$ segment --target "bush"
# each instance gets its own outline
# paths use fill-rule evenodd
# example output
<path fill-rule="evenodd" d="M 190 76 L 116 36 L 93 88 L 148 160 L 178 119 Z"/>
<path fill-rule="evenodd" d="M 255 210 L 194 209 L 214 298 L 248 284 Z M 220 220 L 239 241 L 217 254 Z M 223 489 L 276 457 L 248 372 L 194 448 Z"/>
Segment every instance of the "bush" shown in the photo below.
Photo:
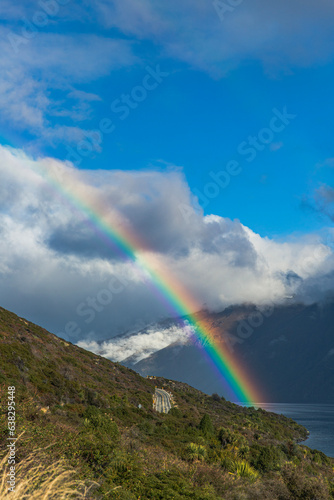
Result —
<path fill-rule="evenodd" d="M 291 458 L 297 455 L 298 451 L 298 447 L 293 441 L 289 440 L 288 442 L 281 445 L 281 448 L 284 453 L 290 458 Z"/>
<path fill-rule="evenodd" d="M 231 471 L 231 470 L 233 467 L 233 460 L 231 456 L 229 455 L 225 455 L 222 460 L 221 464 L 222 468 L 226 471 Z"/>
<path fill-rule="evenodd" d="M 205 435 L 209 435 L 214 433 L 214 429 L 210 416 L 207 414 L 205 414 L 201 420 L 199 426 L 199 428 Z"/>
<path fill-rule="evenodd" d="M 252 460 L 252 464 L 256 469 L 264 472 L 280 470 L 282 459 L 282 452 L 277 448 L 271 445 L 269 446 L 262 446 L 256 445 L 252 447 L 252 455 L 255 456 Z"/>
<path fill-rule="evenodd" d="M 259 473 L 252 468 L 249 463 L 244 460 L 234 460 L 236 461 L 232 461 L 230 468 L 230 472 L 242 477 L 248 478 L 254 480 L 258 478 L 259 474 Z"/>
<path fill-rule="evenodd" d="M 221 428 L 219 431 L 218 438 L 222 445 L 224 447 L 230 444 L 236 444 L 238 440 L 238 436 L 230 431 L 230 430 L 225 428 Z"/>
<path fill-rule="evenodd" d="M 94 406 L 88 406 L 83 414 L 84 421 L 84 425 L 89 428 L 90 427 L 96 431 L 100 434 L 107 434 L 109 438 L 114 440 L 119 437 L 119 433 L 117 425 L 114 421 L 113 423 L 111 416 L 104 411 L 99 409 Z"/>
<path fill-rule="evenodd" d="M 171 408 L 168 414 L 169 415 L 179 418 L 183 417 L 182 416 L 182 413 L 178 408 L 174 407 L 172 408 Z"/>
<path fill-rule="evenodd" d="M 115 451 L 115 447 L 112 443 L 104 442 L 100 440 L 95 440 L 95 436 L 82 436 L 77 442 L 79 449 L 80 456 L 84 459 L 89 466 L 96 472 L 101 473 L 109 466 L 112 458 Z"/>
<path fill-rule="evenodd" d="M 291 493 L 291 497 L 295 500 L 327 500 L 331 499 L 328 486 L 325 484 L 321 478 L 310 478 L 301 473 L 296 469 L 287 468 L 283 472 L 283 477 L 286 485 Z"/>
<path fill-rule="evenodd" d="M 138 425 L 138 429 L 147 435 L 151 435 L 154 433 L 155 429 L 155 427 L 152 422 L 146 421 L 144 421 Z"/>
<path fill-rule="evenodd" d="M 213 400 L 217 402 L 221 402 L 221 398 L 217 393 L 213 393 L 212 396 L 211 396 Z"/>
<path fill-rule="evenodd" d="M 322 452 L 318 450 L 312 450 L 312 454 L 313 454 L 312 460 L 316 463 L 321 465 L 323 464 L 330 465 L 330 459 Z"/>
<path fill-rule="evenodd" d="M 244 458 L 248 456 L 249 454 L 250 449 L 248 445 L 240 447 L 238 451 L 238 455 L 240 458 Z"/>
<path fill-rule="evenodd" d="M 191 443 L 187 445 L 186 450 L 186 454 L 189 460 L 194 461 L 202 461 L 205 459 L 206 455 L 206 449 L 204 446 L 195 444 L 196 443 Z"/>

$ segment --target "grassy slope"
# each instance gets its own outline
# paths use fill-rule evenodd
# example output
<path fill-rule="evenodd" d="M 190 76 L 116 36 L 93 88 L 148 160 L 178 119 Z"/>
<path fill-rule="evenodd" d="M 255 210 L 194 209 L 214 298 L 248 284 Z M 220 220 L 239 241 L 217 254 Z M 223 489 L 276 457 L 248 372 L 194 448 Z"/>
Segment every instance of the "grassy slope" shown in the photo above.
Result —
<path fill-rule="evenodd" d="M 5 310 L 0 308 L 0 368 L 1 414 L 5 417 L 6 387 L 15 384 L 17 396 L 17 433 L 25 431 L 18 444 L 18 460 L 23 460 L 34 448 L 50 446 L 39 454 L 45 467 L 60 458 L 78 471 L 78 478 L 97 481 L 100 485 L 89 498 L 144 499 L 165 500 L 183 498 L 207 500 L 220 498 L 229 499 L 319 499 L 334 498 L 333 460 L 320 453 L 294 443 L 306 437 L 305 429 L 285 417 L 253 409 L 244 409 L 218 398 L 212 398 L 182 383 L 159 379 L 151 381 L 141 377 L 133 371 L 72 345 Z M 151 407 L 155 384 L 172 392 L 178 407 L 165 416 L 155 413 Z M 7 433 L 5 419 L 1 417 L 0 432 L 1 451 L 5 450 Z M 209 415 L 206 424 L 199 424 L 205 414 Z"/>

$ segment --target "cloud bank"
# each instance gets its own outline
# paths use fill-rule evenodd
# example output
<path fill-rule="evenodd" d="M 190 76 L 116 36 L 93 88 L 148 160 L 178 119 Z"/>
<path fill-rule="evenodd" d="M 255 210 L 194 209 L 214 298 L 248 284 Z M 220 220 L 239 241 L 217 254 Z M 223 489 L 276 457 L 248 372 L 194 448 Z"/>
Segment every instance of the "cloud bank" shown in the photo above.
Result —
<path fill-rule="evenodd" d="M 128 329 L 140 329 L 171 314 L 151 288 L 145 271 L 119 254 L 110 240 L 96 230 L 70 198 L 54 188 L 45 178 L 45 173 L 57 171 L 70 190 L 73 179 L 80 179 L 82 194 L 87 201 L 93 195 L 102 201 L 105 212 L 114 214 L 118 223 L 125 224 L 146 242 L 148 257 L 163 263 L 193 295 L 198 303 L 209 310 L 218 311 L 229 305 L 249 302 L 262 305 L 269 301 L 280 303 L 287 296 L 294 295 L 296 301 L 316 301 L 333 292 L 334 257 L 332 248 L 315 235 L 283 242 L 261 237 L 238 221 L 212 215 L 207 217 L 193 207 L 194 200 L 180 168 L 166 171 L 77 171 L 73 166 L 48 158 L 33 160 L 18 150 L 0 147 L 0 173 L 2 181 L 0 188 L 0 245 L 1 305 L 47 327 L 53 332 L 73 341 L 84 339 L 92 340 L 109 338 Z M 182 217 L 184 204 L 188 205 L 192 216 Z"/>

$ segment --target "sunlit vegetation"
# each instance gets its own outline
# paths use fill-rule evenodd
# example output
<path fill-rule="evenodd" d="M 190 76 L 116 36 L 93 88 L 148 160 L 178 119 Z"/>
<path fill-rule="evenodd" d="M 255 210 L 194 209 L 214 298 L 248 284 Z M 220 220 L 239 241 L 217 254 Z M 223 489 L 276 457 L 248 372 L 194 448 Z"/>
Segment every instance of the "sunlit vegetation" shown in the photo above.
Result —
<path fill-rule="evenodd" d="M 84 498 L 89 488 L 88 498 L 171 500 L 185 498 L 198 500 L 267 499 L 334 499 L 334 461 L 318 451 L 309 449 L 297 443 L 306 438 L 306 430 L 290 419 L 261 410 L 241 408 L 216 395 L 208 396 L 182 383 L 159 379 L 152 380 L 144 379 L 133 371 L 74 346 L 27 322 L 4 310 L 0 310 L 0 385 L 2 406 L 8 385 L 15 385 L 17 397 L 17 425 L 19 433 L 24 432 L 17 444 L 18 475 L 16 482 L 32 494 L 26 498 L 70 498 L 65 496 L 71 490 L 75 498 Z M 173 393 L 176 405 L 168 414 L 158 414 L 151 408 L 155 384 Z M 0 420 L 0 440 L 3 460 L 5 460 L 6 439 L 8 435 L 5 419 Z M 47 452 L 36 453 L 33 467 L 31 460 L 31 451 L 46 448 Z M 55 481 L 56 477 L 52 471 L 56 467 L 60 467 L 58 477 L 63 477 L 63 481 Z M 47 485 L 51 483 L 50 496 L 46 496 Z"/>

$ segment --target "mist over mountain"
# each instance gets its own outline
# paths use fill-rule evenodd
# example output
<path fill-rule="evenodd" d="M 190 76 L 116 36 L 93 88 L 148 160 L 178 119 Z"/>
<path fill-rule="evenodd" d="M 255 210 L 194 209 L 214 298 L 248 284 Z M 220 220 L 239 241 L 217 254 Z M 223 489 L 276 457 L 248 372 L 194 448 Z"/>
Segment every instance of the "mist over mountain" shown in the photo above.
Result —
<path fill-rule="evenodd" d="M 215 329 L 218 338 L 222 339 L 231 353 L 235 356 L 264 392 L 268 402 L 333 403 L 334 369 L 334 337 L 333 333 L 334 315 L 334 300 L 326 303 L 309 305 L 294 304 L 275 307 L 259 308 L 253 305 L 229 307 L 221 313 L 206 313 L 205 318 Z M 206 360 L 200 346 L 179 323 L 170 321 L 166 324 L 162 323 L 132 334 L 118 337 L 105 342 L 88 345 L 84 343 L 80 345 L 109 358 L 119 361 L 143 375 L 156 375 L 184 381 L 208 394 L 223 393 L 223 384 L 217 373 Z M 160 339 L 164 339 L 171 344 L 165 347 Z"/>

